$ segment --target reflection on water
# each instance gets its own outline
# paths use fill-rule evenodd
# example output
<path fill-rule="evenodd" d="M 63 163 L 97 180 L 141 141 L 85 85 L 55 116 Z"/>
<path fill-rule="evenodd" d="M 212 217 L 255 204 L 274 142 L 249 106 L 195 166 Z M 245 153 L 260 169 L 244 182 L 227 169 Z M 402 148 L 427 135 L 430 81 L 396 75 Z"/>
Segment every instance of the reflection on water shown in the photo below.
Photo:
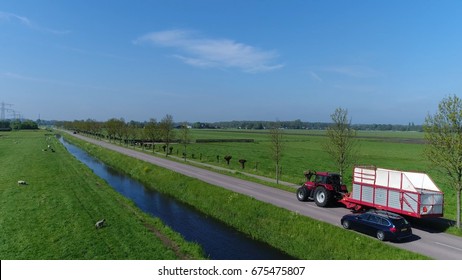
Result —
<path fill-rule="evenodd" d="M 185 240 L 196 242 L 202 246 L 206 253 L 211 259 L 224 260 L 228 259 L 233 260 L 253 260 L 276 259 L 291 259 L 293 258 L 261 242 L 256 241 L 218 221 L 199 212 L 189 206 L 161 193 L 146 188 L 140 183 L 106 165 L 98 160 L 92 157 L 82 150 L 71 144 L 61 137 L 60 140 L 71 154 L 90 168 L 97 175 L 103 179 L 121 194 L 130 199 L 142 210 L 159 218 L 167 225 L 184 236 Z"/>

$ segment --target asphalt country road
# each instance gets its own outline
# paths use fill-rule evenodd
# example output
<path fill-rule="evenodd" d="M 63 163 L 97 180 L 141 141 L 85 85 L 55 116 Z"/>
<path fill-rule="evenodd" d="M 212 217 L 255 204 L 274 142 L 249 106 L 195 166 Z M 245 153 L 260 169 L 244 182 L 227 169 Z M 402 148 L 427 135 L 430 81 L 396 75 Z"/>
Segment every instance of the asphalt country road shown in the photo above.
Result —
<path fill-rule="evenodd" d="M 340 223 L 340 219 L 344 214 L 352 213 L 348 209 L 340 207 L 324 208 L 317 207 L 314 202 L 300 202 L 296 199 L 295 192 L 289 192 L 233 177 L 174 161 L 149 155 L 132 149 L 126 148 L 77 134 L 72 136 L 74 136 L 83 140 L 126 155 L 172 170 L 187 176 L 201 180 L 205 182 L 237 192 L 274 205 L 312 218 L 321 221 L 341 227 Z M 394 246 L 425 255 L 431 258 L 441 260 L 462 260 L 462 238 L 448 234 L 442 233 L 431 233 L 433 232 L 413 228 L 413 237 L 410 241 L 397 243 L 389 242 L 389 244 Z"/>

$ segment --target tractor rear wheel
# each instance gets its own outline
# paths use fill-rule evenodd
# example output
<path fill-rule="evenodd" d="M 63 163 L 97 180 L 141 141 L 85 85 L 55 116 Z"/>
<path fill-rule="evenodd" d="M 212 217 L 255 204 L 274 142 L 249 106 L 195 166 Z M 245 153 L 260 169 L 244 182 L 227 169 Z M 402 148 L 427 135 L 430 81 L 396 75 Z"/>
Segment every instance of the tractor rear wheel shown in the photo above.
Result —
<path fill-rule="evenodd" d="M 330 192 L 323 187 L 321 186 L 320 186 L 315 189 L 315 193 L 314 198 L 316 205 L 320 207 L 324 207 L 328 205 L 330 201 Z"/>
<path fill-rule="evenodd" d="M 305 187 L 303 186 L 299 188 L 298 187 L 297 194 L 297 199 L 300 201 L 306 201 L 308 198 L 308 193 Z"/>

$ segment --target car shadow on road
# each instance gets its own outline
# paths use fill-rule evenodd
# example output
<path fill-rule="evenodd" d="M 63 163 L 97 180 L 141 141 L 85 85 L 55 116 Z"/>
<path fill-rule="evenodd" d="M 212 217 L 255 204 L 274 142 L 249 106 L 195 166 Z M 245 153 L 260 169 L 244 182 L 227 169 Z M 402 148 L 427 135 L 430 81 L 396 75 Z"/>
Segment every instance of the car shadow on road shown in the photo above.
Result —
<path fill-rule="evenodd" d="M 413 235 L 409 237 L 404 239 L 397 240 L 393 240 L 389 241 L 395 244 L 400 244 L 414 242 L 421 239 L 421 237 L 417 235 L 413 234 L 411 234 Z"/>
<path fill-rule="evenodd" d="M 417 229 L 431 233 L 439 233 L 444 232 L 449 228 L 455 226 L 455 221 L 443 218 L 422 218 L 406 217 L 407 220 L 411 223 L 412 227 Z"/>

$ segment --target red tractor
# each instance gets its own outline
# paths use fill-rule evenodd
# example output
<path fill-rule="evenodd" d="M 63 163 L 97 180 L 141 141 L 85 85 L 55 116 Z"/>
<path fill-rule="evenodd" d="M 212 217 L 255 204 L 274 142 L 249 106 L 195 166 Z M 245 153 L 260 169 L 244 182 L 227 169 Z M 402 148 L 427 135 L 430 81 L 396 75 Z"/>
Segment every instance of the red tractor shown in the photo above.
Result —
<path fill-rule="evenodd" d="M 297 191 L 297 197 L 299 201 L 314 200 L 317 206 L 324 207 L 335 201 L 341 200 L 347 193 L 347 187 L 342 183 L 340 174 L 325 172 L 306 171 L 304 172 L 307 182 L 302 185 Z"/>

